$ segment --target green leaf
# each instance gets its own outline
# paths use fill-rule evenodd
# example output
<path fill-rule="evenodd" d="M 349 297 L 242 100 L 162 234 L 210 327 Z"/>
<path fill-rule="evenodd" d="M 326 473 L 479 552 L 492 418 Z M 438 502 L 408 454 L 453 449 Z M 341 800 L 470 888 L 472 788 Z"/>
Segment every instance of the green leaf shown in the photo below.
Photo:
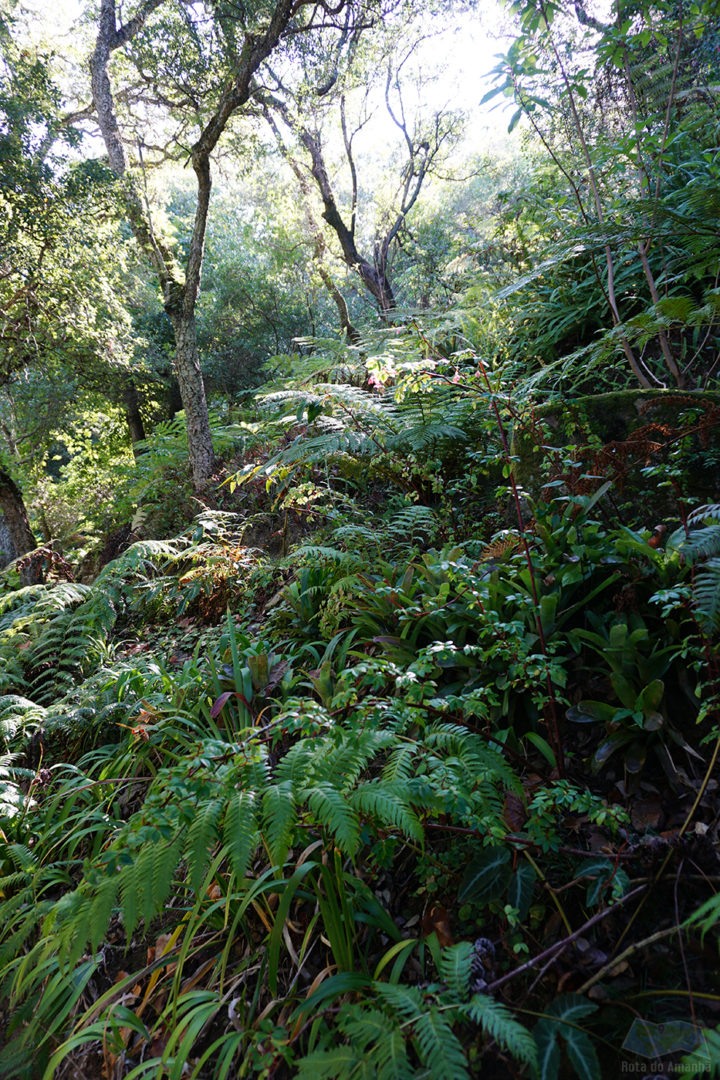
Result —
<path fill-rule="evenodd" d="M 522 921 L 526 918 L 531 906 L 537 876 L 533 867 L 528 862 L 522 862 L 511 878 L 508 893 L 508 903 L 518 911 L 518 917 Z"/>
<path fill-rule="evenodd" d="M 586 1033 L 575 1028 L 566 1027 L 563 1035 L 568 1056 L 577 1076 L 583 1080 L 602 1080 L 600 1065 L 594 1045 Z"/>
<path fill-rule="evenodd" d="M 558 604 L 560 597 L 559 593 L 555 592 L 540 598 L 540 611 L 541 621 L 544 633 L 548 636 L 552 634 L 555 628 L 555 621 Z"/>
<path fill-rule="evenodd" d="M 556 1025 L 551 1021 L 543 1019 L 535 1026 L 533 1033 L 537 1050 L 537 1074 L 538 1080 L 558 1080 L 561 1057 L 558 1041 L 558 1030 Z"/>
<path fill-rule="evenodd" d="M 280 898 L 268 944 L 267 955 L 267 967 L 268 985 L 273 996 L 277 996 L 278 988 L 279 962 L 280 952 L 285 926 L 292 903 L 298 890 L 307 874 L 316 869 L 316 864 L 308 860 L 297 869 L 289 880 L 277 883 Z"/>
<path fill-rule="evenodd" d="M 563 1023 L 575 1023 L 580 1019 L 597 1011 L 598 1005 L 579 994 L 567 993 L 556 999 L 547 1010 L 548 1015 L 559 1018 Z"/>
<path fill-rule="evenodd" d="M 295 1015 L 302 1016 L 308 1013 L 320 1012 L 327 1003 L 338 999 L 349 993 L 356 993 L 367 988 L 370 984 L 370 979 L 365 975 L 355 972 L 341 972 L 325 979 L 315 991 L 311 994 L 299 1005 Z"/>
<path fill-rule="evenodd" d="M 625 753 L 624 762 L 626 770 L 631 774 L 635 775 L 641 772 L 647 759 L 647 749 L 645 745 L 639 742 L 634 742 Z"/>
<path fill-rule="evenodd" d="M 578 878 L 590 878 L 586 893 L 586 904 L 590 907 L 597 905 L 602 899 L 608 885 L 612 884 L 612 896 L 617 897 L 623 895 L 627 888 L 629 881 L 627 874 L 610 859 L 599 858 L 586 861 L 575 871 Z"/>
<path fill-rule="evenodd" d="M 566 710 L 566 717 L 570 722 L 583 724 L 597 722 L 611 723 L 615 718 L 617 711 L 616 707 L 606 703 L 592 700 L 584 700 Z"/>
<path fill-rule="evenodd" d="M 665 689 L 664 682 L 659 679 L 655 679 L 643 688 L 632 707 L 636 711 L 640 711 L 644 713 L 652 713 L 658 710 L 664 695 Z"/>
<path fill-rule="evenodd" d="M 510 853 L 506 847 L 489 847 L 481 850 L 471 861 L 465 872 L 458 895 L 458 900 L 462 903 L 469 901 L 481 904 L 486 904 L 504 895 L 510 876 Z"/>
<path fill-rule="evenodd" d="M 596 751 L 593 757 L 593 768 L 598 769 L 607 762 L 612 755 L 619 749 L 632 741 L 633 736 L 631 732 L 621 731 L 617 731 L 608 737 L 600 746 Z"/>
<path fill-rule="evenodd" d="M 553 769 L 557 767 L 557 762 L 555 754 L 546 739 L 535 732 L 529 732 L 525 734 L 524 739 L 535 747 L 543 756 Z"/>
<path fill-rule="evenodd" d="M 633 683 L 620 672 L 616 671 L 611 674 L 610 679 L 612 685 L 618 698 L 623 706 L 627 709 L 634 711 L 635 709 L 637 697 L 637 691 Z"/>
<path fill-rule="evenodd" d="M 522 117 L 523 113 L 523 109 L 521 108 L 516 111 L 511 119 L 507 129 L 509 134 L 513 131 Z"/>
<path fill-rule="evenodd" d="M 504 94 L 511 85 L 510 80 L 506 79 L 504 82 L 494 87 L 485 94 L 480 101 L 481 106 L 500 94 Z"/>

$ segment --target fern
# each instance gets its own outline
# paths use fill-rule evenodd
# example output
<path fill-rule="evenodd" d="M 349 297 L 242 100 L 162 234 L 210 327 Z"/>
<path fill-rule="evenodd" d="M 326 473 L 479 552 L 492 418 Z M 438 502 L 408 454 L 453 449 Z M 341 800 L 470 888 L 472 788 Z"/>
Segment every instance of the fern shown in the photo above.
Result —
<path fill-rule="evenodd" d="M 375 982 L 374 990 L 389 1007 L 406 1021 L 415 1021 L 422 1016 L 425 1006 L 423 996 L 418 988 L 402 984 L 388 984 Z"/>
<path fill-rule="evenodd" d="M 339 1077 L 351 1077 L 356 1071 L 361 1078 L 364 1074 L 367 1080 L 371 1080 L 371 1074 L 364 1071 L 363 1062 L 361 1051 L 349 1046 L 338 1046 L 328 1050 L 319 1050 L 306 1056 L 298 1062 L 297 1077 L 301 1080 L 335 1080 Z"/>
<path fill-rule="evenodd" d="M 442 980 L 447 986 L 449 991 L 457 1001 L 464 1001 L 468 997 L 473 965 L 474 949 L 471 942 L 461 942 L 454 946 L 443 949 L 439 966 L 439 973 Z"/>
<path fill-rule="evenodd" d="M 343 853 L 352 856 L 356 853 L 360 842 L 360 822 L 357 814 L 341 792 L 328 782 L 320 782 L 301 792 L 301 797 L 307 800 L 309 806 L 319 824 L 326 827 Z"/>
<path fill-rule="evenodd" d="M 338 1026 L 357 1048 L 360 1056 L 360 1060 L 364 1061 L 370 1075 L 382 1080 L 408 1080 L 417 1074 L 410 1064 L 403 1031 L 393 1019 L 377 1009 L 365 1008 L 361 1010 L 349 1010 L 338 1022 Z"/>
<path fill-rule="evenodd" d="M 707 559 L 697 573 L 694 586 L 695 609 L 699 619 L 708 632 L 715 632 L 720 631 L 720 558 L 716 557 Z"/>
<path fill-rule="evenodd" d="M 425 506 L 413 505 L 404 508 L 395 513 L 385 525 L 385 530 L 389 539 L 394 542 L 400 541 L 404 544 L 420 541 L 429 544 L 434 540 L 439 530 L 439 522 L 434 512 Z"/>
<path fill-rule="evenodd" d="M 380 827 L 395 828 L 411 839 L 422 843 L 424 835 L 422 823 L 409 803 L 412 789 L 408 781 L 403 784 L 400 780 L 390 781 L 376 779 L 359 785 L 350 795 L 350 801 L 357 811 L 368 816 Z"/>
<path fill-rule="evenodd" d="M 263 834 L 273 865 L 280 867 L 284 864 L 289 849 L 293 841 L 297 815 L 294 792 L 290 781 L 285 780 L 270 786 L 265 792 L 262 801 L 262 814 Z"/>
<path fill-rule="evenodd" d="M 671 535 L 667 543 L 668 548 L 678 550 L 688 564 L 697 567 L 693 589 L 695 610 L 701 624 L 707 632 L 712 633 L 720 630 L 720 503 L 700 506 L 688 515 L 686 525 Z"/>
<path fill-rule="evenodd" d="M 291 748 L 277 768 L 277 775 L 279 779 L 287 778 L 298 784 L 312 779 L 318 781 L 327 780 L 339 786 L 345 792 L 354 785 L 373 759 L 394 741 L 392 733 L 367 731 L 353 734 L 339 730 L 332 735 L 319 739 L 302 740 Z"/>
<path fill-rule="evenodd" d="M 437 1007 L 431 1006 L 414 1022 L 414 1040 L 421 1060 L 427 1067 L 431 1076 L 438 1079 L 449 1076 L 462 1080 L 470 1076 L 462 1045 L 454 1034 L 450 1023 Z"/>
<path fill-rule="evenodd" d="M 711 1077 L 720 1076 L 720 1026 L 714 1029 L 708 1028 L 700 1029 L 701 1039 L 697 1049 L 683 1058 L 678 1070 L 691 1075 L 707 1075 Z"/>
<path fill-rule="evenodd" d="M 532 1034 L 517 1021 L 507 1007 L 486 995 L 475 994 L 463 1011 L 470 1019 L 480 1025 L 484 1033 L 510 1054 L 514 1059 L 528 1065 L 533 1069 L 537 1069 L 537 1048 Z"/>
<path fill-rule="evenodd" d="M 260 840 L 257 820 L 256 797 L 253 791 L 232 793 L 227 802 L 223 824 L 223 840 L 228 850 L 231 867 L 239 882 L 243 880 Z"/>
<path fill-rule="evenodd" d="M 210 860 L 212 851 L 218 839 L 218 825 L 224 809 L 224 801 L 219 798 L 211 798 L 196 807 L 192 822 L 187 832 L 184 855 L 187 863 L 189 881 L 193 890 L 198 893 L 202 885 Z"/>
<path fill-rule="evenodd" d="M 519 792 L 519 782 L 513 771 L 499 752 L 491 748 L 478 736 L 457 725 L 446 724 L 433 727 L 427 734 L 427 743 L 429 747 L 437 748 L 451 757 L 451 767 L 454 772 L 458 772 L 464 783 L 471 786 L 476 783 L 483 784 L 485 792 L 489 792 L 488 781 L 492 786 L 499 784 L 510 790 Z"/>
<path fill-rule="evenodd" d="M 415 752 L 414 748 L 406 744 L 402 743 L 393 747 L 388 755 L 388 759 L 382 770 L 382 780 L 392 785 L 396 781 L 402 784 L 406 784 L 414 774 Z"/>
<path fill-rule="evenodd" d="M 159 913 L 172 885 L 172 872 L 179 856 L 178 846 L 165 842 L 156 831 L 152 829 L 144 845 L 139 849 L 130 863 L 122 866 L 119 872 L 120 898 L 120 913 L 128 944 L 141 919 L 147 924 Z M 153 875 L 158 865 L 169 873 L 156 880 Z"/>

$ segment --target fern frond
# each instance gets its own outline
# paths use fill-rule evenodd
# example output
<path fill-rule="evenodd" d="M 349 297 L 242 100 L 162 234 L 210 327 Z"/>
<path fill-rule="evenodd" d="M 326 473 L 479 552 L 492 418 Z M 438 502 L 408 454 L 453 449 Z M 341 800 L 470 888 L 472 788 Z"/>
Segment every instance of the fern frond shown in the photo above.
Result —
<path fill-rule="evenodd" d="M 388 1006 L 405 1020 L 415 1021 L 423 1014 L 425 1007 L 423 996 L 417 987 L 400 984 L 390 984 L 375 981 L 372 988 Z"/>
<path fill-rule="evenodd" d="M 516 550 L 520 542 L 520 538 L 518 534 L 510 531 L 506 531 L 483 546 L 479 556 L 480 560 L 484 562 L 499 559 Z"/>
<path fill-rule="evenodd" d="M 720 503 L 703 505 L 688 513 L 687 523 L 690 528 L 694 528 L 697 525 L 710 521 L 720 524 Z"/>
<path fill-rule="evenodd" d="M 318 1050 L 308 1055 L 297 1063 L 298 1067 L 297 1076 L 300 1080 L 335 1080 L 339 1077 L 350 1077 L 359 1062 L 358 1053 L 349 1046 L 338 1046 L 328 1050 Z"/>
<path fill-rule="evenodd" d="M 257 822 L 256 794 L 251 791 L 232 792 L 227 802 L 222 830 L 223 840 L 228 849 L 232 869 L 239 881 L 243 879 L 250 864 L 251 859 L 259 843 L 259 832 Z"/>
<path fill-rule="evenodd" d="M 214 798 L 201 803 L 196 807 L 192 822 L 188 830 L 183 854 L 187 864 L 189 882 L 195 893 L 199 892 L 209 865 L 213 849 L 218 841 L 218 825 L 224 809 L 224 799 Z"/>
<path fill-rule="evenodd" d="M 385 526 L 389 537 L 393 539 L 401 539 L 405 542 L 416 540 L 430 542 L 438 532 L 439 522 L 435 513 L 427 507 L 420 505 L 414 505 L 403 508 L 395 513 Z"/>
<path fill-rule="evenodd" d="M 426 738 L 427 745 L 452 756 L 454 768 L 460 765 L 465 783 L 489 781 L 494 784 L 500 784 L 510 790 L 519 791 L 519 780 L 500 753 L 490 747 L 477 735 L 458 725 L 435 725 L 428 732 Z"/>
<path fill-rule="evenodd" d="M 359 785 L 351 793 L 349 797 L 352 804 L 357 811 L 370 817 L 378 826 L 395 828 L 411 839 L 422 842 L 424 835 L 422 823 L 407 801 L 408 789 L 399 783 L 376 779 Z"/>
<path fill-rule="evenodd" d="M 39 866 L 37 854 L 23 844 L 17 843 L 3 844 L 2 853 L 9 858 L 12 864 L 20 871 L 28 873 L 34 871 Z"/>
<path fill-rule="evenodd" d="M 401 784 L 406 784 L 414 774 L 416 752 L 414 748 L 405 744 L 401 744 L 392 748 L 382 771 L 382 779 L 391 785 L 397 782 Z"/>
<path fill-rule="evenodd" d="M 688 564 L 694 565 L 703 560 L 720 555 L 720 525 L 712 525 L 692 530 L 689 535 L 685 534 L 684 530 L 680 530 L 672 536 L 668 542 L 668 547 L 677 546 L 681 552 L 683 557 Z M 673 542 L 677 536 L 677 543 Z"/>
<path fill-rule="evenodd" d="M 345 732 L 340 733 L 334 738 L 335 746 L 329 740 L 325 755 L 319 763 L 318 775 L 331 780 L 342 779 L 342 790 L 347 791 L 356 784 L 360 776 L 365 772 L 372 761 L 395 741 L 394 735 L 387 731 L 365 731 L 349 733 Z"/>
<path fill-rule="evenodd" d="M 347 1008 L 338 1021 L 338 1028 L 356 1045 L 372 1076 L 376 1076 L 379 1080 L 410 1080 L 415 1074 L 409 1062 L 404 1032 L 395 1019 L 376 1009 L 355 1006 Z"/>
<path fill-rule="evenodd" d="M 152 830 L 130 864 L 122 866 L 119 876 L 120 896 L 120 911 L 128 942 L 141 919 L 146 925 L 161 912 L 173 885 L 173 874 L 180 860 L 183 847 L 182 839 L 179 835 L 170 840 L 164 839 L 156 830 Z"/>
<path fill-rule="evenodd" d="M 294 831 L 297 819 L 297 812 L 292 783 L 286 779 L 270 786 L 264 793 L 262 803 L 262 814 L 263 836 L 274 866 L 282 867 L 294 837 Z"/>
<path fill-rule="evenodd" d="M 440 977 L 457 1001 L 464 1001 L 468 996 L 473 964 L 474 948 L 471 942 L 464 941 L 453 946 L 443 949 L 439 966 Z"/>
<path fill-rule="evenodd" d="M 467 1060 L 461 1043 L 455 1035 L 449 1022 L 436 1006 L 431 1006 L 414 1022 L 414 1039 L 420 1058 L 427 1067 L 431 1077 L 438 1078 L 452 1076 L 454 1080 L 465 1080 L 470 1076 L 467 1066 Z"/>
<path fill-rule="evenodd" d="M 344 795 L 329 782 L 320 782 L 302 792 L 318 822 L 327 828 L 334 837 L 339 848 L 344 854 L 351 856 L 356 853 L 360 842 L 360 824 L 357 814 Z"/>
<path fill-rule="evenodd" d="M 694 589 L 695 610 L 700 620 L 710 632 L 720 630 L 720 558 L 709 558 L 697 572 Z"/>
<path fill-rule="evenodd" d="M 475 994 L 463 1010 L 470 1019 L 479 1024 L 486 1035 L 493 1039 L 515 1059 L 528 1065 L 533 1069 L 537 1068 L 537 1048 L 532 1034 L 518 1022 L 508 1008 L 487 995 Z"/>
<path fill-rule="evenodd" d="M 354 566 L 359 564 L 360 560 L 355 553 L 328 546 L 311 544 L 306 544 L 295 549 L 292 554 L 294 564 L 303 559 L 316 560 L 326 560 L 340 565 L 349 564 Z"/>
<path fill-rule="evenodd" d="M 696 1050 L 683 1058 L 678 1068 L 689 1075 L 708 1075 L 712 1077 L 720 1076 L 720 1026 L 714 1029 L 708 1028 L 700 1028 L 701 1040 Z"/>
<path fill-rule="evenodd" d="M 119 883 L 114 876 L 108 876 L 97 888 L 87 909 L 87 928 L 86 933 L 93 951 L 97 950 L 106 933 L 116 903 Z"/>

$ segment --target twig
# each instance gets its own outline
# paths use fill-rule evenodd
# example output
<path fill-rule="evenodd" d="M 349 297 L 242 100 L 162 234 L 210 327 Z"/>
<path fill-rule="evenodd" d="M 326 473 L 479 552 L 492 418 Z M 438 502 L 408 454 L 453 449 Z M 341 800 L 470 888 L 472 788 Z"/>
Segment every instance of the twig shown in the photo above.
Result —
<path fill-rule="evenodd" d="M 581 995 L 585 993 L 620 963 L 648 946 L 673 935 L 679 932 L 681 927 L 675 925 L 664 930 L 658 931 L 646 938 L 629 946 L 621 953 L 609 961 L 601 968 L 575 992 Z"/>
<path fill-rule="evenodd" d="M 712 756 L 696 797 L 678 833 L 678 841 L 683 837 L 693 819 L 710 781 L 714 774 L 720 750 L 720 738 L 717 739 Z M 653 878 L 651 885 L 651 891 L 662 877 L 672 856 L 675 849 L 671 847 Z M 629 920 L 618 941 L 619 946 L 629 932 L 635 920 L 642 909 L 644 902 L 645 897 Z"/>
<path fill-rule="evenodd" d="M 490 994 L 518 976 L 552 958 L 554 959 L 570 945 L 594 925 L 616 911 L 621 906 L 638 895 L 645 890 L 647 886 L 641 885 L 618 900 L 610 907 L 598 913 L 585 922 L 580 928 L 573 933 L 524 963 L 519 967 L 490 983 L 485 990 Z"/>
<path fill-rule="evenodd" d="M 694 999 L 687 958 L 681 934 L 678 943 L 679 951 L 683 967 L 688 993 L 688 1000 L 691 1018 L 693 1024 L 697 1024 Z M 676 926 L 680 927 L 682 921 L 680 917 L 678 895 L 678 887 L 685 860 L 681 858 L 675 877 L 673 895 Z"/>

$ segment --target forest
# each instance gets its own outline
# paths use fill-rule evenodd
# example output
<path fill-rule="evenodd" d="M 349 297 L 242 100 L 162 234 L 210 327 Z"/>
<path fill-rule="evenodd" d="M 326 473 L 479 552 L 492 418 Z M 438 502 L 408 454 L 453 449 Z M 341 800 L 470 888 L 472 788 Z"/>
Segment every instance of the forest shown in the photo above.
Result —
<path fill-rule="evenodd" d="M 503 9 L 475 0 L 0 0 L 0 1077 L 39 1080 L 365 1078 L 369 1080 L 597 1080 L 624 1075 L 720 1076 L 720 21 L 715 0 L 514 0 Z"/>

